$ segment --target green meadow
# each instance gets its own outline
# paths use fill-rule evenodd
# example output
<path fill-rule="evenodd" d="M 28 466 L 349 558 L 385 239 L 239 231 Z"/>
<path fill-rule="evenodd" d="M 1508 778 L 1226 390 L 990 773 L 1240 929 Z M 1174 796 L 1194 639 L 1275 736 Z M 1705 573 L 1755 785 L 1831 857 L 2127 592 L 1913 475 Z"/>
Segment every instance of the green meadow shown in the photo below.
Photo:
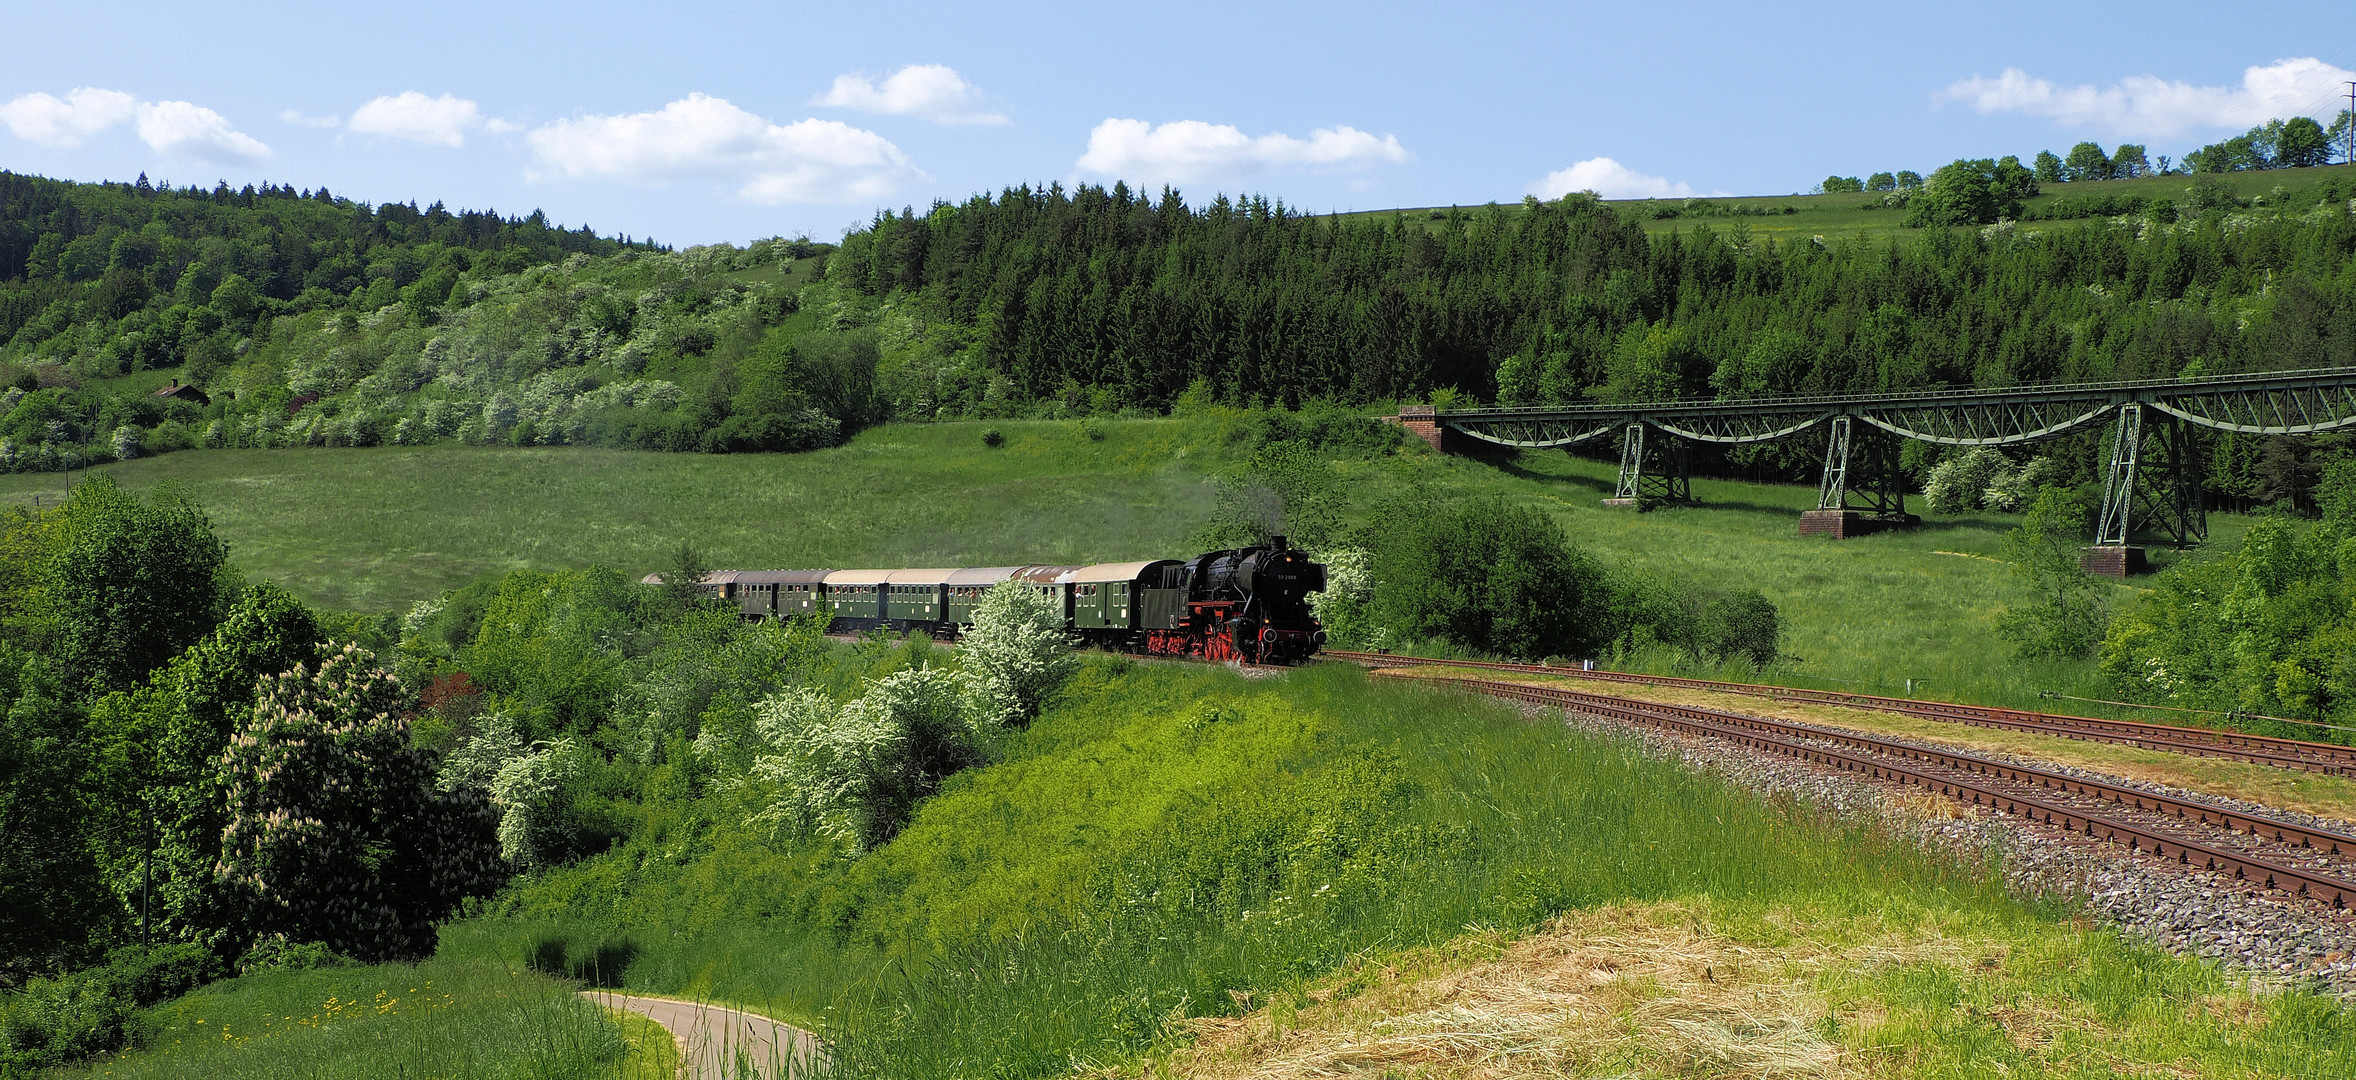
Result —
<path fill-rule="evenodd" d="M 133 490 L 175 481 L 208 508 L 244 574 L 281 583 L 318 605 L 365 612 L 395 609 L 489 574 L 607 564 L 634 574 L 660 569 L 680 541 L 695 543 L 715 565 L 777 568 L 1075 563 L 1177 555 L 1215 500 L 1213 478 L 1239 455 L 1235 418 L 899 424 L 868 430 L 842 447 L 802 454 L 696 455 L 575 448 L 514 449 L 455 446 L 184 452 L 106 467 Z M 1336 461 L 1356 514 L 1417 486 L 1436 498 L 1496 494 L 1546 509 L 1580 545 L 1623 568 L 1717 589 L 1760 588 L 1781 610 L 1790 660 L 1772 676 L 1799 684 L 1900 691 L 1963 700 L 2038 706 L 2041 691 L 2108 697 L 2087 662 L 2016 662 L 1995 635 L 1996 615 L 2025 598 L 2025 584 L 1996 555 L 2015 518 L 1992 513 L 1929 517 L 1920 528 L 1845 540 L 1798 537 L 1797 517 L 1816 497 L 1813 488 L 1697 478 L 1694 505 L 1637 513 L 1605 507 L 1616 466 L 1548 450 L 1494 459 L 1432 456 L 1416 444 L 1393 456 Z M 75 480 L 72 474 L 0 475 L 0 500 L 53 504 Z M 2218 513 L 2205 554 L 2233 547 L 2247 519 Z M 2111 589 L 2114 609 L 2135 603 L 2140 588 L 2131 581 Z M 983 430 L 1004 432 L 1003 447 L 984 446 Z"/>

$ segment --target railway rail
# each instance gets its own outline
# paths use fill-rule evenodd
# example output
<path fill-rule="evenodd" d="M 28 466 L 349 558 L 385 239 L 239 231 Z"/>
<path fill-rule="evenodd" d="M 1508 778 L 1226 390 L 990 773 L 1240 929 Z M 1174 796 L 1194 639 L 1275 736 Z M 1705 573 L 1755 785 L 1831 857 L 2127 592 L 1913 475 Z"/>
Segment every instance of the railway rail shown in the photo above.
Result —
<path fill-rule="evenodd" d="M 2345 866 L 2356 853 L 2356 836 L 1969 754 L 1933 749 L 1857 734 L 1705 708 L 1638 701 L 1570 690 L 1466 677 L 1446 676 L 1415 681 L 1714 739 L 1920 788 L 1973 805 L 1990 808 L 2309 898 L 2340 910 L 2356 904 L 2356 880 Z M 1377 671 L 1377 677 L 1410 678 Z M 2336 863 L 2327 868 L 2300 863 Z"/>
<path fill-rule="evenodd" d="M 1515 663 L 1447 660 L 1328 650 L 1321 656 L 1379 667 L 1446 666 L 1743 695 L 1781 701 L 1862 708 L 1979 727 L 2019 731 L 2239 761 L 2297 771 L 2356 777 L 2356 747 L 2204 728 L 2107 719 L 1829 691 Z"/>

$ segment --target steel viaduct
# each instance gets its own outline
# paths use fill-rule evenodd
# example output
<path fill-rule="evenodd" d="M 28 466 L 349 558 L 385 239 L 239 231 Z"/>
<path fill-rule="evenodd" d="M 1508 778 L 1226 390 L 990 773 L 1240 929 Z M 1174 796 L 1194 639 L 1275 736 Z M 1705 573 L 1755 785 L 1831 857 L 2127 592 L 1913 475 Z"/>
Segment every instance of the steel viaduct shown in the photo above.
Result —
<path fill-rule="evenodd" d="M 1907 513 L 1897 451 L 1904 438 L 1951 446 L 1993 446 L 2034 443 L 2107 427 L 2109 454 L 2105 499 L 2086 565 L 2092 571 L 2124 576 L 2143 567 L 2143 549 L 2131 543 L 2138 536 L 2160 536 L 2181 547 L 2207 538 L 2194 436 L 2199 429 L 2273 435 L 2303 435 L 2356 426 L 2356 366 L 2185 379 L 2042 385 L 2004 388 L 1436 411 L 1430 405 L 1401 408 L 1399 422 L 1444 453 L 1467 447 L 1464 440 L 1517 448 L 1567 447 L 1614 438 L 1622 446 L 1618 487 L 1608 504 L 1638 507 L 1691 499 L 1686 460 L 1690 443 L 1730 445 L 1771 442 L 1824 429 L 1827 446 L 1817 509 L 1802 514 L 1801 532 L 1845 536 L 1919 520 Z"/>

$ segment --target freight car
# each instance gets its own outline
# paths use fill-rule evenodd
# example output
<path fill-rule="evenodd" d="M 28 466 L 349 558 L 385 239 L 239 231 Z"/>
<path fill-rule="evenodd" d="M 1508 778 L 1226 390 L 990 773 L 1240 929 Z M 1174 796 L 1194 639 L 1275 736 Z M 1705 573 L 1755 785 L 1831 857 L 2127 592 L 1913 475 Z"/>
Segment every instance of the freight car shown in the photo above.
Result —
<path fill-rule="evenodd" d="M 787 618 L 822 608 L 831 613 L 830 632 L 917 631 L 951 639 L 972 625 L 974 611 L 989 588 L 1010 580 L 1049 596 L 1063 613 L 1066 627 L 1079 642 L 1132 653 L 1258 663 L 1296 663 L 1314 654 L 1325 636 L 1309 605 L 1307 594 L 1325 589 L 1325 567 L 1278 536 L 1269 545 L 1204 553 L 1187 560 L 1168 559 L 1087 565 L 1037 565 L 973 568 L 753 571 L 716 571 L 698 582 L 707 595 L 732 602 L 747 621 Z M 643 582 L 660 585 L 662 576 L 650 573 Z"/>

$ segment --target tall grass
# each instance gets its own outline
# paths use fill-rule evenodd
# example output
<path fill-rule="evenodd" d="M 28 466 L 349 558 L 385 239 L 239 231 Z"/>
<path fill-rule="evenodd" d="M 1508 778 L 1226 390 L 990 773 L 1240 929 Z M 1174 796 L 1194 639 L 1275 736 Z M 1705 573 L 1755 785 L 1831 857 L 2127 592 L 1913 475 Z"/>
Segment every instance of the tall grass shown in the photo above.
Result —
<path fill-rule="evenodd" d="M 1219 669 L 1093 660 L 1060 704 L 1006 744 L 1001 763 L 957 776 L 894 841 L 853 862 L 745 839 L 713 802 L 703 831 L 630 846 L 519 886 L 496 913 L 446 930 L 443 956 L 523 963 L 623 988 L 747 1007 L 811 1027 L 830 1041 L 830 1063 L 848 1077 L 1052 1076 L 1095 1065 L 1134 1069 L 1185 1041 L 1183 1018 L 1302 1006 L 1339 971 L 1371 971 L 1405 950 L 1448 942 L 1471 928 L 1509 938 L 1559 913 L 1649 900 L 1701 905 L 1721 933 L 1762 954 L 1801 938 L 1879 959 L 1814 977 L 1846 1019 L 1826 1030 L 1863 1054 L 1925 1063 L 1929 1075 L 1976 1075 L 1995 1062 L 2019 1075 L 2064 1075 L 2072 1054 L 2186 1062 L 2195 1072 L 2253 1059 L 2288 1075 L 2328 1077 L 2356 1062 L 2348 1015 L 2311 993 L 2251 998 L 2221 968 L 2164 954 L 2078 922 L 2072 910 L 2010 899 L 1994 866 L 1957 865 L 1894 838 L 1649 758 L 1633 742 L 1587 734 L 1447 690 L 1375 682 L 1337 665 L 1254 682 Z M 2036 1045 L 2007 1043 L 2001 1018 L 2034 1005 L 2063 1036 Z M 1890 951 L 1883 942 L 1964 942 L 1979 960 L 1959 968 L 1938 958 L 1965 946 Z"/>
<path fill-rule="evenodd" d="M 214 985 L 148 1011 L 143 1048 L 53 1074 L 63 1076 L 288 1080 L 336 1077 L 429 1078 L 602 1078 L 656 1080 L 676 1060 L 658 1043 L 651 1053 L 636 1052 L 619 1027 L 565 983 L 499 964 L 434 959 L 418 965 L 395 964 L 254 974 Z"/>

